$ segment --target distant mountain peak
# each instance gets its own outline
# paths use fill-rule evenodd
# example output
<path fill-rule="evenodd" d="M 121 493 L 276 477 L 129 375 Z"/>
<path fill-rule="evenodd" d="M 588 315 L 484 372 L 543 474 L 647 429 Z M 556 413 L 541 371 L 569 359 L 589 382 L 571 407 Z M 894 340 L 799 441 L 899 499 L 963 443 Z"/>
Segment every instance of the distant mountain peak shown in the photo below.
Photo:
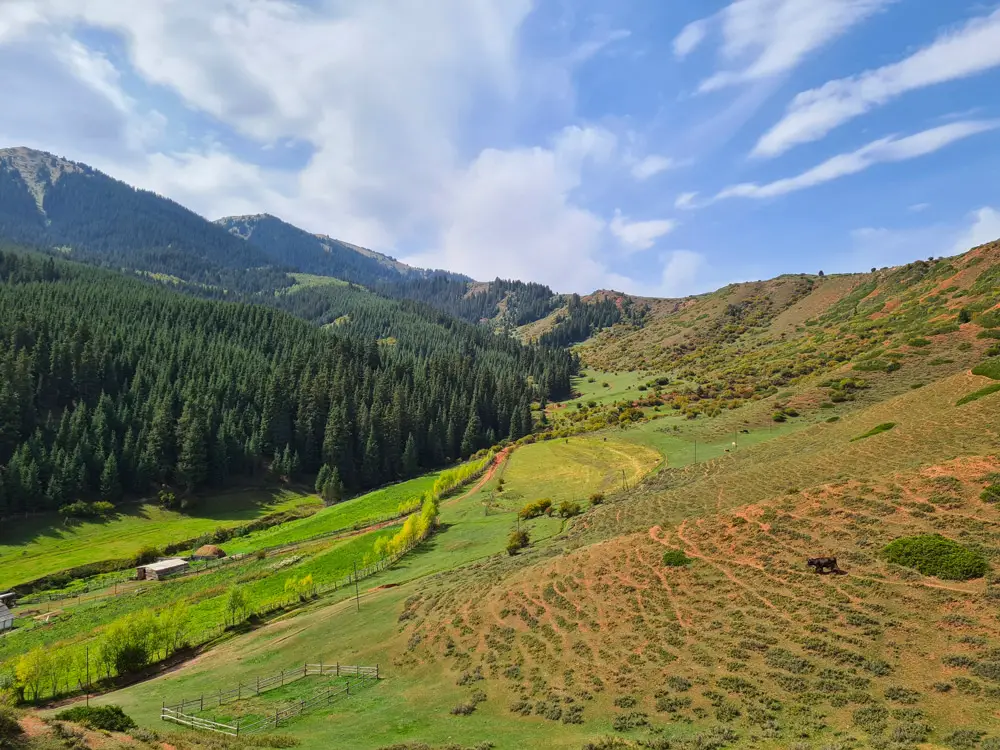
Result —
<path fill-rule="evenodd" d="M 89 168 L 84 165 L 76 163 L 50 153 L 24 147 L 0 148 L 0 165 L 8 169 L 12 169 L 19 174 L 33 197 L 40 212 L 44 213 L 43 204 L 46 191 L 65 174 L 90 172 Z"/>
<path fill-rule="evenodd" d="M 468 280 L 457 274 L 420 269 L 405 264 L 388 255 L 323 234 L 310 232 L 267 213 L 222 217 L 214 222 L 232 234 L 261 248 L 277 265 L 296 268 L 304 272 L 333 276 L 365 285 L 371 285 L 380 281 L 388 281 L 442 274 L 455 279 Z"/>

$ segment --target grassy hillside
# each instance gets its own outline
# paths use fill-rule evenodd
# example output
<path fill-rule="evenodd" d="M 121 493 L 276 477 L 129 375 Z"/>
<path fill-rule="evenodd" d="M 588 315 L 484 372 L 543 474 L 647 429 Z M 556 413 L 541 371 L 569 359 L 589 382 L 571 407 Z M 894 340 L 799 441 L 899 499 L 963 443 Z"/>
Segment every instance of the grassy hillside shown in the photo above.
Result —
<path fill-rule="evenodd" d="M 702 386 L 701 401 L 742 402 L 774 389 L 793 385 L 809 374 L 825 372 L 850 359 L 865 358 L 873 372 L 896 360 L 905 368 L 926 355 L 921 340 L 929 341 L 931 355 L 943 349 L 985 352 L 997 339 L 978 334 L 1000 326 L 997 306 L 1000 301 L 1000 242 L 982 246 L 955 258 L 922 261 L 873 273 L 833 276 L 786 276 L 768 281 L 731 285 L 711 294 L 653 308 L 643 327 L 605 330 L 579 349 L 586 363 L 603 371 L 674 372 Z"/>
<path fill-rule="evenodd" d="M 144 726 L 160 731 L 159 705 L 311 661 L 379 664 L 386 679 L 351 698 L 285 725 L 282 731 L 305 747 L 408 748 L 750 748 L 772 750 L 965 748 L 995 750 L 1000 744 L 995 708 L 1000 695 L 1000 535 L 1000 399 L 997 343 L 1000 339 L 1000 242 L 955 258 L 848 276 L 783 278 L 731 287 L 703 297 L 651 303 L 644 326 L 614 326 L 580 347 L 588 366 L 567 401 L 547 406 L 546 416 L 560 436 L 519 446 L 473 488 L 442 503 L 439 531 L 399 563 L 363 582 L 359 613 L 350 591 L 340 591 L 216 646 L 179 668 L 97 699 L 121 705 Z M 386 529 L 297 549 L 292 569 L 337 570 Z M 346 521 L 336 508 L 248 540 L 248 547 Z M 580 502 L 580 516 L 518 519 L 517 511 L 540 499 Z M 840 572 L 818 576 L 806 563 L 808 558 L 833 555 Z M 392 505 L 388 497 L 372 497 L 355 508 L 362 519 Z M 526 530 L 531 544 L 514 556 L 505 551 L 509 534 Z M 245 708 L 263 714 L 291 698 L 277 693 Z M 278 583 L 247 569 L 246 583 L 265 592 Z M 181 732 L 161 737 L 177 748 L 199 735 Z"/>
<path fill-rule="evenodd" d="M 0 530 L 0 589 L 7 590 L 21 583 L 66 569 L 99 561 L 133 557 L 143 546 L 162 547 L 206 534 L 220 528 L 234 527 L 264 516 L 294 509 L 314 510 L 321 506 L 317 496 L 298 492 L 257 490 L 218 494 L 205 501 L 202 507 L 192 513 L 174 512 L 150 503 L 122 507 L 114 516 L 102 522 L 90 521 L 68 522 L 56 513 L 42 514 L 23 520 L 5 519 Z"/>

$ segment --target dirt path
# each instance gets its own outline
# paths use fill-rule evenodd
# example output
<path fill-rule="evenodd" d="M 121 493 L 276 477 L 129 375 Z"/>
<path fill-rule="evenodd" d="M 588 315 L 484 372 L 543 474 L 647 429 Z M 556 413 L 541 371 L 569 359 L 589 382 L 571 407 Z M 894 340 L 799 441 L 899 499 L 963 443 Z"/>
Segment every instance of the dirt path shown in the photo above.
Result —
<path fill-rule="evenodd" d="M 465 492 L 447 500 L 441 504 L 442 507 L 449 506 L 469 497 L 483 488 L 494 476 L 496 472 L 507 459 L 513 450 L 512 446 L 504 449 L 496 455 L 493 462 L 483 475 Z"/>

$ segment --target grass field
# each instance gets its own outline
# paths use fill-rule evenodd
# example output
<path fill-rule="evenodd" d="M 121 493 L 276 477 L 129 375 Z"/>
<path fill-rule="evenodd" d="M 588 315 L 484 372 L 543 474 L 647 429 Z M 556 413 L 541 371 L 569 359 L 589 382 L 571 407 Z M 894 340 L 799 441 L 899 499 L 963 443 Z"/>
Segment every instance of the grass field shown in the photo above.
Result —
<path fill-rule="evenodd" d="M 419 498 L 425 492 L 431 489 L 440 473 L 436 472 L 392 485 L 357 497 L 350 500 L 324 509 L 309 517 L 293 521 L 232 540 L 226 544 L 226 550 L 231 554 L 253 551 L 261 548 L 281 545 L 295 542 L 322 534 L 365 525 L 375 520 L 396 514 L 401 503 Z"/>
<path fill-rule="evenodd" d="M 61 516 L 50 514 L 22 520 L 5 520 L 0 528 L 0 588 L 5 590 L 20 583 L 83 564 L 105 560 L 131 557 L 144 546 L 158 547 L 196 537 L 222 527 L 233 527 L 266 515 L 306 505 L 319 505 L 317 496 L 299 492 L 254 490 L 224 493 L 207 498 L 200 508 L 188 514 L 169 511 L 150 503 L 124 507 L 115 517 L 103 522 L 77 522 L 67 525 Z"/>
<path fill-rule="evenodd" d="M 348 282 L 342 280 L 334 277 L 316 275 L 301 273 L 292 273 L 288 275 L 295 280 L 296 284 L 290 289 L 293 291 L 303 288 L 321 286 L 348 286 Z"/>
<path fill-rule="evenodd" d="M 359 615 L 353 611 L 352 591 L 345 592 L 339 605 L 335 595 L 291 618 L 284 619 L 209 652 L 185 668 L 101 699 L 120 703 L 146 725 L 158 728 L 159 702 L 218 688 L 219 681 L 282 669 L 301 660 L 381 664 L 390 678 L 363 694 L 337 703 L 327 712 L 299 719 L 282 730 L 308 742 L 370 749 L 406 737 L 438 742 L 483 739 L 482 721 L 486 719 L 497 733 L 508 719 L 502 706 L 484 704 L 471 724 L 462 725 L 463 717 L 450 717 L 449 711 L 469 690 L 437 684 L 433 690 L 422 690 L 429 676 L 424 672 L 397 669 L 398 619 L 403 593 L 444 588 L 458 571 L 473 570 L 505 557 L 504 549 L 508 535 L 518 524 L 515 510 L 523 503 L 515 496 L 542 493 L 554 499 L 585 499 L 589 494 L 616 485 L 623 467 L 630 482 L 635 482 L 659 462 L 659 452 L 647 447 L 639 447 L 614 437 L 588 436 L 564 441 L 549 441 L 522 447 L 512 453 L 508 464 L 487 483 L 442 504 L 440 531 L 390 569 L 366 582 Z M 559 533 L 568 526 L 565 520 L 545 516 L 519 524 L 529 531 L 533 548 L 542 554 L 558 545 Z M 552 747 L 571 747 L 583 734 L 541 724 L 532 736 Z M 486 505 L 503 475 L 505 491 L 514 499 Z M 437 683 L 445 672 L 443 665 L 431 665 Z M 442 713 L 455 723 L 440 723 Z"/>
<path fill-rule="evenodd" d="M 633 399 L 638 397 L 642 394 L 637 390 L 638 386 L 650 380 L 653 376 L 647 373 L 642 373 L 625 371 L 616 373 L 593 370 L 584 370 L 579 377 L 573 379 L 572 385 L 574 392 L 579 394 L 575 399 L 585 402 L 593 400 L 599 404 L 612 402 L 623 399 Z"/>
<path fill-rule="evenodd" d="M 615 434 L 607 435 L 602 433 L 541 442 L 525 446 L 515 451 L 500 475 L 504 481 L 503 491 L 495 494 L 495 500 L 510 509 L 516 509 L 531 501 L 547 497 L 557 504 L 561 501 L 586 501 L 590 494 L 596 492 L 608 492 L 621 488 L 624 479 L 630 484 L 635 484 L 661 461 L 656 449 L 628 442 Z M 486 490 L 491 492 L 496 486 L 495 479 Z"/>

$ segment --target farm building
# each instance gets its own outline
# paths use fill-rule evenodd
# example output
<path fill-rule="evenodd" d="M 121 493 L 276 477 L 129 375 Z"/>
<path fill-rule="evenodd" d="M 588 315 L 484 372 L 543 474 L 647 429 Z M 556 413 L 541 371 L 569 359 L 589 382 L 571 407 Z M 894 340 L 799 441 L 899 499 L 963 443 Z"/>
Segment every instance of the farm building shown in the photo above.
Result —
<path fill-rule="evenodd" d="M 178 558 L 171 558 L 157 561 L 137 568 L 137 580 L 160 580 L 189 570 L 189 564 L 185 560 Z"/>
<path fill-rule="evenodd" d="M 227 553 L 221 548 L 214 545 L 204 545 L 196 550 L 191 559 L 200 560 L 208 560 L 225 558 Z"/>
<path fill-rule="evenodd" d="M 0 603 L 0 633 L 4 632 L 13 628 L 14 616 L 5 604 Z"/>

